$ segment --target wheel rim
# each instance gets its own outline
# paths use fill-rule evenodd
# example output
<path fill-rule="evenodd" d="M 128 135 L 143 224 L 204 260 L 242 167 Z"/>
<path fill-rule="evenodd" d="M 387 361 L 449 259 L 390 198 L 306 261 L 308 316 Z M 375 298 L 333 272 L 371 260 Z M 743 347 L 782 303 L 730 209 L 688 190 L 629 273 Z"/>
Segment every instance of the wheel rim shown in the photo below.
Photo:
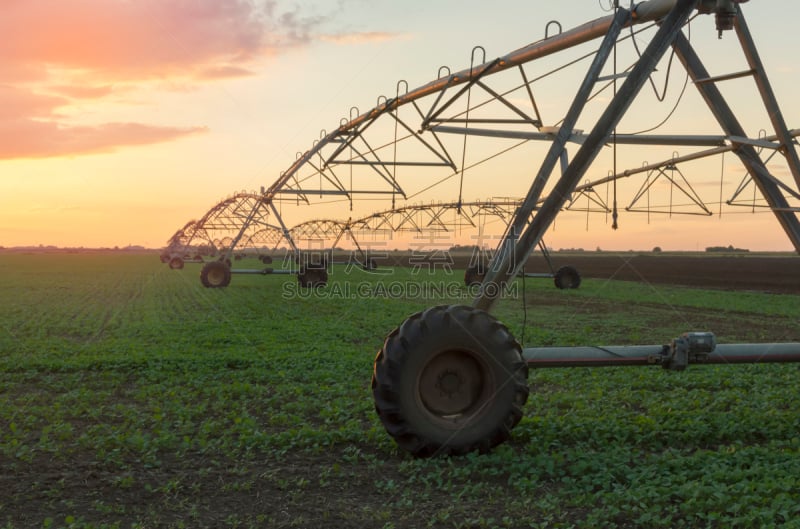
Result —
<path fill-rule="evenodd" d="M 424 409 L 433 416 L 450 422 L 467 417 L 471 417 L 480 412 L 491 390 L 491 385 L 482 362 L 469 352 L 458 350 L 449 350 L 438 354 L 429 360 L 418 376 L 417 385 L 417 394 Z"/>

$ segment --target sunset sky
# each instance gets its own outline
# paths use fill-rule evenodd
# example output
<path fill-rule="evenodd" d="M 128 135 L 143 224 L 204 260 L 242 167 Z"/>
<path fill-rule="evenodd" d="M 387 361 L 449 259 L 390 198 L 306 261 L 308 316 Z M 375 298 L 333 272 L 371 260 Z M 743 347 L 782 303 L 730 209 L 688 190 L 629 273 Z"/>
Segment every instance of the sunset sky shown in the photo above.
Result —
<path fill-rule="evenodd" d="M 440 65 L 450 65 L 454 71 L 469 66 L 471 48 L 481 44 L 492 59 L 543 37 L 546 21 L 557 19 L 565 29 L 604 15 L 607 1 L 473 0 L 116 0 L 3 0 L 0 4 L 0 214 L 0 246 L 37 245 L 100 247 L 135 245 L 158 248 L 188 220 L 199 217 L 222 198 L 240 190 L 254 190 L 272 183 L 324 129 L 331 130 L 354 104 L 363 110 L 373 107 L 379 94 L 393 94 L 398 79 L 406 79 L 413 89 L 435 78 Z M 730 244 L 755 250 L 792 250 L 792 246 L 772 215 L 746 213 L 701 218 L 626 218 L 622 229 L 613 232 L 604 222 L 587 230 L 583 216 L 560 221 L 549 238 L 552 246 L 615 249 L 701 249 L 707 245 Z M 753 0 L 742 6 L 790 128 L 800 128 L 800 106 L 797 95 L 800 68 L 794 39 L 800 8 L 798 0 Z M 694 30 L 716 40 L 711 16 Z M 723 61 L 726 49 L 719 45 L 717 52 Z"/>

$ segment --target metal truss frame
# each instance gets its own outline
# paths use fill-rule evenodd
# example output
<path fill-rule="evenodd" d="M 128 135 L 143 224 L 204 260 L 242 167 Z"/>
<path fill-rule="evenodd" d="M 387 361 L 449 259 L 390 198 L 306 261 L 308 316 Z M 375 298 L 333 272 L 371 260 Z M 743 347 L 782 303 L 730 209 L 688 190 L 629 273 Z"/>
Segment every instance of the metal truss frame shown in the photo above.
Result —
<path fill-rule="evenodd" d="M 332 132 L 323 131 L 309 150 L 301 153 L 273 184 L 258 193 L 242 193 L 215 206 L 197 222 L 195 234 L 207 238 L 228 261 L 238 244 L 247 247 L 275 240 L 281 232 L 294 251 L 299 251 L 275 204 L 315 205 L 334 200 L 353 203 L 363 196 L 390 200 L 391 220 L 385 212 L 366 216 L 362 226 L 374 230 L 383 225 L 393 230 L 419 228 L 411 202 L 446 184 L 460 214 L 465 204 L 465 174 L 497 157 L 533 142 L 550 145 L 520 210 L 497 249 L 497 270 L 512 270 L 508 263 L 522 263 L 560 210 L 612 213 L 617 213 L 597 192 L 598 186 L 643 173 L 647 178 L 626 209 L 631 212 L 709 214 L 710 210 L 685 177 L 671 178 L 678 164 L 731 152 L 741 159 L 749 177 L 726 203 L 741 206 L 743 190 L 751 184 L 762 194 L 763 207 L 770 209 L 800 253 L 800 222 L 797 217 L 800 194 L 800 164 L 795 146 L 798 131 L 787 127 L 737 2 L 732 23 L 749 70 L 711 77 L 682 30 L 692 11 L 713 12 L 708 0 L 689 2 L 682 18 L 666 31 L 667 17 L 679 3 L 675 0 L 651 0 L 568 30 L 559 32 L 496 59 L 475 64 L 481 48 L 474 48 L 470 68 L 453 73 L 442 67 L 436 80 L 412 90 L 400 80 L 394 97 L 379 96 L 376 107 L 362 114 L 355 106 Z M 717 135 L 622 134 L 615 128 L 662 57 L 671 48 L 722 129 Z M 567 66 L 586 61 L 591 63 L 568 110 L 560 119 L 545 124 L 536 95 L 538 83 L 563 69 L 564 64 L 544 73 L 533 68 L 539 61 L 599 39 L 603 42 L 585 55 L 568 59 Z M 626 145 L 657 145 L 705 149 L 638 168 L 615 170 L 608 176 L 578 185 L 601 150 Z M 746 76 L 754 80 L 775 133 L 749 138 L 716 85 Z M 629 68 L 609 73 L 608 61 L 618 44 L 637 35 L 633 26 L 656 22 L 657 31 L 647 48 Z M 670 183 L 670 190 L 688 198 L 694 210 L 642 208 L 641 203 L 656 178 Z M 594 124 L 583 122 L 584 109 L 602 92 L 613 99 Z M 766 164 L 779 153 L 784 159 L 795 181 L 786 183 L 769 171 Z M 493 150 L 481 151 L 478 139 L 492 143 Z M 437 223 L 437 214 L 427 207 L 432 216 L 425 223 L 429 227 Z M 577 146 L 578 152 L 570 157 L 567 146 Z M 763 160 L 760 151 L 773 153 Z M 468 158 L 474 147 L 480 154 Z M 488 307 L 487 299 L 476 303 Z"/>
<path fill-rule="evenodd" d="M 295 252 L 300 252 L 298 242 L 312 240 L 332 241 L 333 247 L 347 234 L 358 247 L 358 232 L 380 233 L 413 232 L 419 233 L 450 232 L 464 228 L 478 228 L 486 218 L 491 217 L 507 223 L 522 200 L 507 199 L 407 205 L 373 213 L 361 218 L 344 220 L 334 219 L 310 219 L 287 229 L 278 211 L 262 212 L 257 221 L 251 210 L 264 206 L 259 194 L 251 193 L 240 193 L 224 199 L 199 220 L 191 221 L 173 235 L 168 242 L 168 248 L 175 253 L 189 253 L 187 249 L 202 246 L 210 247 L 214 252 L 224 252 L 237 247 L 241 250 L 274 250 L 283 243 L 287 243 Z M 268 221 L 270 215 L 276 219 L 278 226 Z M 248 220 L 249 233 L 241 230 Z"/>
<path fill-rule="evenodd" d="M 265 242 L 270 242 L 270 234 L 277 232 L 293 246 L 292 239 L 285 236 L 288 232 L 272 202 L 265 199 L 263 193 L 249 192 L 239 192 L 225 198 L 213 206 L 200 218 L 190 222 L 176 232 L 168 241 L 166 252 L 176 255 L 190 254 L 211 255 L 230 260 L 233 251 L 241 241 L 244 246 L 256 247 Z M 276 225 L 270 222 L 270 215 L 280 223 Z M 201 247 L 201 252 L 194 251 Z M 274 241 L 279 244 L 280 239 Z"/>

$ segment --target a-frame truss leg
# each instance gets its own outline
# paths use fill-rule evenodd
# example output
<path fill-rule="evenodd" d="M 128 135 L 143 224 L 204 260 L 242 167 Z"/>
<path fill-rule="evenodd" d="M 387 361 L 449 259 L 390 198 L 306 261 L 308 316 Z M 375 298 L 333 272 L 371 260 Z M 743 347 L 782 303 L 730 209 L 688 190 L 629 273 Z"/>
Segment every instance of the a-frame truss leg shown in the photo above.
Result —
<path fill-rule="evenodd" d="M 691 0 L 678 0 L 673 8 L 665 18 L 651 42 L 620 88 L 540 208 L 518 240 L 514 229 L 510 229 L 500 244 L 497 254 L 484 281 L 484 285 L 492 282 L 500 284 L 505 283 L 515 276 L 579 182 L 664 54 L 673 42 L 697 3 Z M 594 83 L 604 62 L 611 50 L 628 13 L 622 9 L 617 9 L 617 18 L 608 31 L 582 88 L 589 82 Z M 498 297 L 488 294 L 499 289 L 488 289 L 481 292 L 472 304 L 477 308 L 489 311 Z M 533 208 L 526 210 L 523 204 L 512 222 L 512 228 L 523 225 L 528 221 Z M 575 102 L 582 108 L 579 98 L 585 96 L 580 89 Z M 543 166 L 540 175 L 544 172 L 548 174 L 552 169 Z M 562 128 L 559 138 L 570 132 Z M 527 201 L 538 182 L 534 181 Z M 554 143 L 551 153 L 558 146 Z"/>

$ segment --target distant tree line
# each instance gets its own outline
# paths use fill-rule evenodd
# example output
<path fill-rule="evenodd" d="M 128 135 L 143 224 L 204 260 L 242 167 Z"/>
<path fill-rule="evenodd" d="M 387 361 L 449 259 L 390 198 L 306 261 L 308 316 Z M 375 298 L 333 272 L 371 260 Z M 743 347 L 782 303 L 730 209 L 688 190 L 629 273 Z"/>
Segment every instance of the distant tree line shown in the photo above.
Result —
<path fill-rule="evenodd" d="M 749 249 L 737 248 L 731 245 L 727 246 L 728 247 L 722 246 L 716 246 L 706 247 L 705 252 L 722 252 L 726 253 L 735 252 L 749 252 Z"/>

